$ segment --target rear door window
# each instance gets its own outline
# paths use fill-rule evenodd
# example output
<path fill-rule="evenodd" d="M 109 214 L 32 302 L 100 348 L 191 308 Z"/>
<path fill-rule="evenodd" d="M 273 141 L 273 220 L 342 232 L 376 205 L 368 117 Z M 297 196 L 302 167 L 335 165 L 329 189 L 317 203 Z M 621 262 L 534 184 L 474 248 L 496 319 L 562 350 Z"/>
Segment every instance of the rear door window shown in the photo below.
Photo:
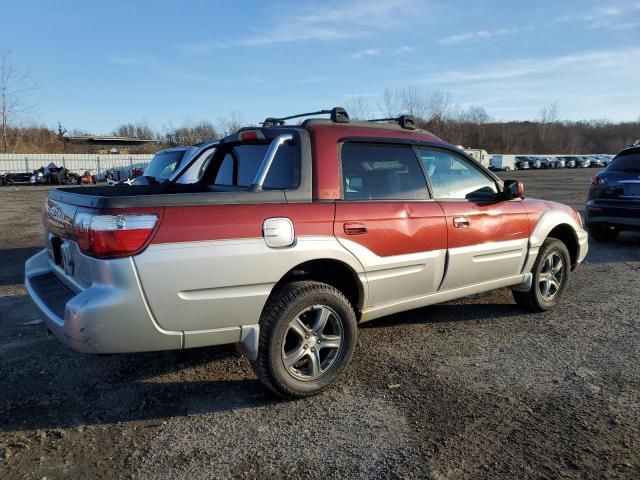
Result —
<path fill-rule="evenodd" d="M 414 152 L 411 147 L 382 144 L 346 143 L 341 147 L 341 159 L 344 200 L 423 200 L 429 198 L 427 183 Z"/>

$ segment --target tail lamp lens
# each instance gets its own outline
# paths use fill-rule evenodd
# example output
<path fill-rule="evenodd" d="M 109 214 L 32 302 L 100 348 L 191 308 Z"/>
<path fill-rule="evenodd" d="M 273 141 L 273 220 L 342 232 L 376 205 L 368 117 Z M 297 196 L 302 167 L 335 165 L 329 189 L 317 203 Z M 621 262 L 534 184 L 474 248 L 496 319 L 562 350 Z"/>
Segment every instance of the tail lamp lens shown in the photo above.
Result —
<path fill-rule="evenodd" d="M 246 141 L 250 141 L 265 140 L 264 134 L 259 130 L 245 130 L 238 133 L 238 140 L 243 142 Z"/>
<path fill-rule="evenodd" d="M 153 232 L 159 216 L 146 214 L 142 215 L 129 214 L 115 215 L 95 215 L 88 213 L 77 213 L 74 219 L 74 236 L 79 247 L 83 252 L 100 257 L 119 257 L 131 255 L 139 252 L 145 247 Z"/>

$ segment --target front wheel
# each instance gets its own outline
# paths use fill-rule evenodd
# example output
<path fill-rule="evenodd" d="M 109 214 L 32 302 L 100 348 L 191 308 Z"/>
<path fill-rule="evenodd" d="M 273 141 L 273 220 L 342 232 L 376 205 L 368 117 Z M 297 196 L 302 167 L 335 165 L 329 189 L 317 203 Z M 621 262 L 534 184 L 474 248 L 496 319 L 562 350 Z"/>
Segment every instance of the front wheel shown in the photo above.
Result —
<path fill-rule="evenodd" d="M 253 366 L 258 377 L 266 387 L 281 396 L 300 398 L 316 394 L 333 384 L 350 362 L 357 341 L 357 330 L 355 314 L 350 302 L 340 291 L 329 285 L 313 281 L 300 281 L 286 284 L 273 294 L 266 307 L 261 318 L 260 339 L 257 358 Z"/>
<path fill-rule="evenodd" d="M 567 247 L 561 240 L 553 238 L 547 238 L 541 247 L 531 272 L 533 276 L 531 290 L 524 292 L 513 290 L 512 293 L 517 304 L 525 309 L 536 312 L 548 310 L 556 305 L 561 299 L 568 285 L 570 277 L 571 260 Z"/>

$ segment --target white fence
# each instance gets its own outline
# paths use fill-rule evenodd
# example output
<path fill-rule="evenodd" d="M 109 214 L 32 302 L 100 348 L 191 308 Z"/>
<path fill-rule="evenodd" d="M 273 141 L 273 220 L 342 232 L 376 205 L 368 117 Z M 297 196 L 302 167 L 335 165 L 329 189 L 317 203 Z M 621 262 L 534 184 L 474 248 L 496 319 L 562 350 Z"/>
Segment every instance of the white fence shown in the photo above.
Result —
<path fill-rule="evenodd" d="M 0 154 L 0 174 L 32 172 L 41 167 L 53 163 L 58 167 L 62 166 L 75 173 L 82 174 L 87 170 L 96 175 L 99 180 L 103 179 L 106 170 L 110 169 L 121 172 L 121 177 L 126 177 L 130 175 L 133 168 L 145 169 L 153 156 L 152 154 Z"/>

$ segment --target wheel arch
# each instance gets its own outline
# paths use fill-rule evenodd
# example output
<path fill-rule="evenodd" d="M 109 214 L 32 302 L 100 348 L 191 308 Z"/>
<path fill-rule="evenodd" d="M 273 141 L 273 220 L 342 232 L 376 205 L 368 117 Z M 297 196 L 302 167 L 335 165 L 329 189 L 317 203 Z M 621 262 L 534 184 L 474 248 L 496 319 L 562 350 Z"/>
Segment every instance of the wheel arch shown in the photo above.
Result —
<path fill-rule="evenodd" d="M 569 251 L 572 269 L 577 263 L 579 248 L 579 243 L 577 235 L 574 228 L 570 225 L 566 223 L 557 225 L 548 233 L 547 238 L 550 237 L 555 238 L 563 242 Z"/>
<path fill-rule="evenodd" d="M 580 252 L 579 232 L 581 228 L 574 217 L 567 212 L 560 210 L 550 210 L 541 215 L 537 223 L 530 236 L 529 255 L 523 272 L 528 272 L 531 270 L 539 249 L 548 237 L 557 238 L 565 243 L 570 254 L 572 267 L 574 269 L 579 260 Z"/>
<path fill-rule="evenodd" d="M 339 290 L 345 295 L 352 305 L 356 314 L 358 320 L 365 301 L 365 286 L 359 277 L 357 272 L 349 265 L 343 261 L 330 258 L 323 258 L 305 261 L 295 266 L 285 273 L 275 285 L 271 292 L 269 298 L 283 285 L 292 281 L 307 280 L 312 280 L 328 284 Z"/>

